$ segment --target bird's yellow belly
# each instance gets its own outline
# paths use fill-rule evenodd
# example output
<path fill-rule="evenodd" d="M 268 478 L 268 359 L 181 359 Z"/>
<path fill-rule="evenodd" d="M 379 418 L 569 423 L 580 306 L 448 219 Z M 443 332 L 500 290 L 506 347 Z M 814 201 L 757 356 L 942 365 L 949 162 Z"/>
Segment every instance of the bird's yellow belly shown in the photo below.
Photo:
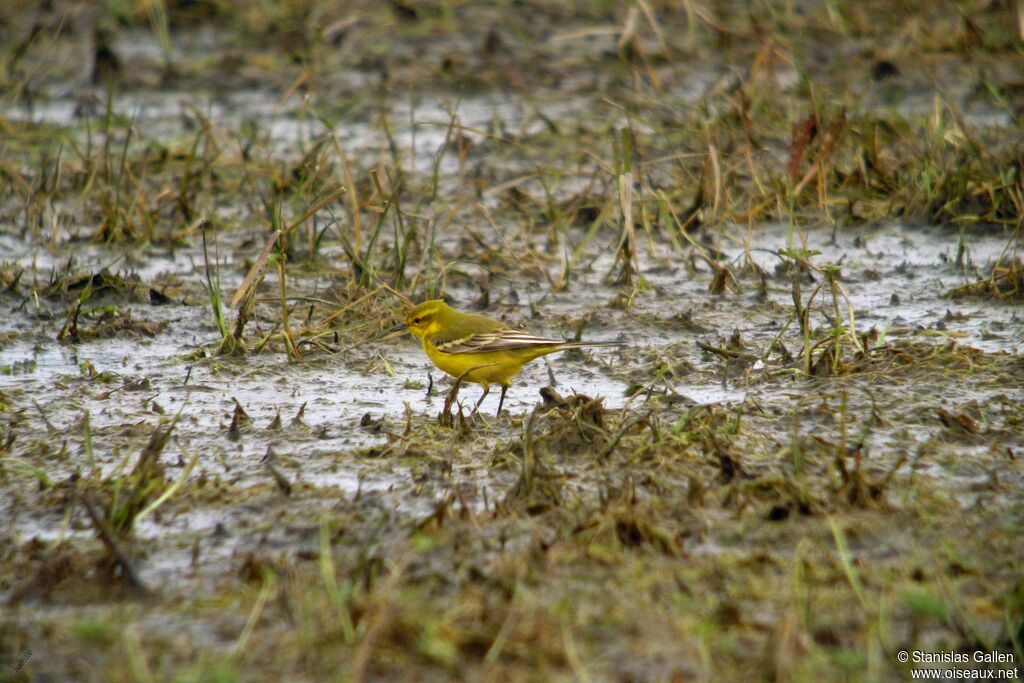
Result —
<path fill-rule="evenodd" d="M 465 375 L 462 380 L 488 386 L 492 384 L 509 385 L 524 363 L 557 349 L 551 348 L 539 348 L 528 354 L 520 353 L 514 356 L 508 352 L 476 353 L 446 353 L 439 351 L 429 341 L 423 340 L 423 348 L 430 359 L 439 369 L 456 378 Z"/>

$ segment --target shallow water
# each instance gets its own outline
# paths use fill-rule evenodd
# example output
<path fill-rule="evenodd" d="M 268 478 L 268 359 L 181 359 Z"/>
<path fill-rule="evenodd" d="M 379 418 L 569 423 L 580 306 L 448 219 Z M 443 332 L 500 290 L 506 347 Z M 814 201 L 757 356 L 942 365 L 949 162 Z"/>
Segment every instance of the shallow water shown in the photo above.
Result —
<path fill-rule="evenodd" d="M 406 404 L 414 417 L 438 413 L 447 385 L 411 339 L 375 342 L 342 357 L 310 355 L 301 363 L 290 363 L 280 354 L 188 361 L 185 356 L 216 337 L 207 306 L 120 304 L 136 318 L 167 321 L 167 328 L 153 339 L 129 337 L 65 344 L 53 342 L 64 320 L 33 317 L 31 302 L 0 322 L 0 331 L 17 333 L 0 351 L 0 391 L 9 392 L 30 423 L 43 429 L 43 418 L 69 442 L 70 458 L 49 465 L 50 478 L 60 479 L 85 466 L 79 431 L 83 412 L 90 413 L 96 466 L 105 476 L 123 466 L 123 449 L 141 448 L 149 429 L 165 416 L 181 414 L 166 458 L 187 460 L 191 453 L 200 452 L 196 476 L 227 477 L 239 485 L 265 485 L 269 478 L 261 461 L 271 448 L 290 480 L 351 497 L 358 491 L 383 493 L 402 507 L 424 511 L 432 498 L 410 498 L 410 470 L 400 465 L 380 467 L 345 455 L 357 449 L 385 446 L 404 426 Z M 785 386 L 749 384 L 764 368 L 755 364 L 745 380 L 733 376 L 723 383 L 717 361 L 696 347 L 695 340 L 719 345 L 735 330 L 756 354 L 779 332 L 780 314 L 792 301 L 788 285 L 770 280 L 767 301 L 749 291 L 731 297 L 707 297 L 709 272 L 689 272 L 666 254 L 644 254 L 642 266 L 655 295 L 638 299 L 620 333 L 631 345 L 624 349 L 588 351 L 585 358 L 552 356 L 549 364 L 559 392 L 602 396 L 610 409 L 632 402 L 623 395 L 633 368 L 644 369 L 647 355 L 672 347 L 700 371 L 665 380 L 664 386 L 697 404 L 769 401 L 790 390 Z M 1024 324 L 1013 307 L 940 298 L 941 291 L 963 282 L 963 269 L 955 265 L 949 233 L 893 224 L 867 232 L 832 234 L 824 229 L 799 237 L 801 246 L 821 251 L 818 262 L 843 262 L 843 279 L 860 331 L 872 326 L 890 335 L 929 333 L 989 352 L 1020 353 Z M 544 299 L 538 306 L 552 320 L 605 306 L 610 296 L 598 285 L 609 262 L 601 257 L 570 291 Z M 529 411 L 551 376 L 543 360 L 527 366 L 506 397 L 505 410 L 519 416 Z M 778 260 L 773 254 L 790 240 L 785 227 L 768 225 L 747 233 L 751 257 L 769 273 Z M 178 250 L 172 258 L 150 257 L 146 270 L 198 280 L 195 250 Z M 1002 253 L 1007 241 L 1001 235 L 973 235 L 966 239 L 974 263 L 989 264 Z M 689 310 L 703 332 L 679 332 L 643 321 L 662 312 L 667 301 L 679 314 Z M 16 260 L 21 265 L 62 263 L 67 252 L 24 245 Z M 501 305 L 502 311 L 540 333 L 571 334 L 571 330 L 548 329 L 529 319 L 526 300 L 517 306 Z M 53 537 L 58 519 L 21 521 L 19 535 Z M 236 400 L 252 420 L 235 443 L 227 434 Z M 77 255 L 84 271 L 110 258 L 98 247 Z M 183 529 L 211 526 L 214 517 L 198 512 L 197 517 L 167 522 Z M 993 387 L 988 392 L 965 388 L 958 400 L 984 401 L 1010 387 Z M 468 411 L 479 395 L 479 388 L 468 385 L 460 395 Z M 359 425 L 365 415 L 384 424 L 376 433 Z M 738 262 L 745 249 L 739 245 L 719 247 Z M 599 323 L 587 338 L 616 338 Z M 498 400 L 495 390 L 481 408 L 490 417 Z M 882 449 L 891 437 L 880 429 L 871 442 Z M 241 277 L 225 270 L 225 289 L 231 291 Z M 104 382 L 84 376 L 82 366 L 87 361 Z M 436 382 L 433 398 L 424 396 L 429 372 Z M 283 426 L 278 432 L 266 429 L 279 412 Z M 289 424 L 302 407 L 302 425 Z M 526 283 L 511 283 L 511 292 Z"/>
<path fill-rule="evenodd" d="M 226 480 L 268 505 L 267 454 L 296 490 L 309 492 L 307 527 L 327 500 L 379 499 L 381 507 L 412 517 L 423 516 L 460 485 L 473 488 L 460 503 L 481 510 L 514 480 L 514 473 L 490 471 L 485 461 L 452 463 L 452 477 L 423 482 L 416 464 L 377 456 L 400 442 L 407 419 L 430 420 L 440 411 L 448 385 L 411 338 L 370 343 L 334 357 L 312 352 L 297 364 L 278 353 L 190 360 L 197 350 L 219 338 L 203 290 L 206 261 L 197 235 L 180 247 L 107 245 L 81 240 L 90 228 L 73 221 L 74 207 L 56 206 L 53 226 L 36 235 L 11 224 L 0 229 L 0 255 L 40 284 L 73 260 L 75 273 L 90 274 L 104 268 L 126 277 L 186 283 L 186 293 L 159 307 L 120 294 L 99 294 L 87 307 L 110 304 L 138 319 L 167 324 L 154 338 L 122 336 L 73 344 L 54 341 L 65 320 L 62 304 L 5 298 L 10 314 L 0 319 L 0 390 L 19 411 L 23 425 L 11 457 L 18 459 L 44 442 L 63 442 L 61 455 L 46 458 L 46 474 L 55 482 L 83 470 L 107 477 L 124 471 L 159 422 L 177 414 L 174 438 L 163 455 L 173 480 L 194 453 L 199 457 L 192 479 Z M 790 282 L 774 275 L 781 248 L 814 249 L 816 264 L 838 263 L 860 333 L 874 326 L 885 337 L 945 339 L 988 352 L 1020 354 L 1024 325 L 1016 307 L 978 300 L 951 301 L 941 295 L 1016 253 L 1009 233 L 948 230 L 893 222 L 868 229 L 794 231 L 780 223 L 725 227 L 713 238 L 724 259 L 740 274 L 747 256 L 766 273 L 763 297 L 756 277 L 740 275 L 741 293 L 709 296 L 710 270 L 663 243 L 651 247 L 642 235 L 638 259 L 646 293 L 624 307 L 620 289 L 606 285 L 616 238 L 602 233 L 591 243 L 566 290 L 549 296 L 548 287 L 521 275 L 495 282 L 490 312 L 541 334 L 570 336 L 582 311 L 595 314 L 585 338 L 625 340 L 627 348 L 555 356 L 528 365 L 507 394 L 504 418 L 494 419 L 499 392 L 491 392 L 475 425 L 492 441 L 516 436 L 507 416 L 526 416 L 538 401 L 537 389 L 553 380 L 559 393 L 602 397 L 607 408 L 640 407 L 644 397 L 626 397 L 627 386 L 647 383 L 688 403 L 769 405 L 802 393 L 760 362 L 729 372 L 696 341 L 720 347 L 736 331 L 751 354 L 760 356 L 779 333 L 792 306 Z M 368 108 L 355 98 L 340 115 L 326 101 L 245 88 L 217 93 L 136 91 L 117 96 L 112 113 L 133 124 L 134 149 L 153 143 L 186 148 L 195 136 L 197 113 L 208 119 L 224 139 L 223 155 L 239 155 L 244 126 L 253 124 L 268 156 L 293 163 L 318 139 L 332 138 L 363 167 L 392 156 L 412 176 L 430 176 L 436 160 L 442 189 L 467 196 L 466 170 L 453 148 L 459 135 L 474 146 L 522 139 L 589 123 L 595 109 L 612 110 L 616 104 L 579 95 L 472 94 L 455 98 L 411 97 Z M 230 530 L 247 525 L 245 506 L 172 506 L 166 514 L 144 520 L 135 531 L 141 539 L 168 539 L 181 547 L 144 568 L 147 581 L 163 582 L 188 569 L 187 551 L 195 537 L 206 538 L 203 562 L 211 566 L 240 549 Z M 79 141 L 97 133 L 104 107 L 70 92 L 3 110 L 9 120 L 52 124 Z M 543 197 L 532 156 L 513 146 L 499 146 L 495 158 L 474 162 L 471 173 L 492 176 L 474 199 L 495 212 L 503 200 L 501 189 L 517 184 Z M 244 210 L 229 206 L 221 212 L 237 211 L 241 227 L 219 236 L 214 249 L 224 292 L 233 292 L 243 278 L 243 267 L 267 232 L 247 225 Z M 6 499 L 0 507 L 16 540 L 92 533 L 79 517 L 70 528 L 57 508 L 41 515 L 19 515 Z M 702 65 L 664 94 L 663 108 L 691 106 L 730 75 L 725 66 Z M 912 431 L 877 428 L 865 445 L 886 455 L 929 438 L 931 429 Z M 945 388 L 947 401 L 985 403 L 1013 386 Z M 561 201 L 589 187 L 589 177 L 569 170 L 550 181 L 552 196 Z M 292 292 L 315 295 L 332 287 L 339 272 L 289 277 Z M 436 242 L 442 253 L 458 259 L 463 225 L 476 219 L 462 216 Z M 970 480 L 974 473 L 931 462 L 920 465 L 922 475 Z M 975 107 L 966 116 L 975 125 L 1006 126 L 1005 114 Z M 826 325 L 833 305 L 823 290 L 811 315 L 815 326 Z M 228 432 L 236 402 L 250 417 L 236 441 Z M 329 237 L 319 256 L 331 265 L 345 262 L 340 246 Z M 463 307 L 476 299 L 478 292 L 458 282 L 448 290 Z M 574 229 L 561 236 L 557 250 L 573 253 L 584 233 Z M 931 105 L 910 91 L 899 95 L 906 114 Z M 81 421 L 87 413 L 92 432 L 92 460 L 86 454 Z M 775 75 L 781 88 L 796 87 L 796 72 L 784 69 Z M 460 393 L 467 414 L 480 393 L 471 385 Z M 263 308 L 261 330 L 272 326 L 277 309 Z M 481 228 L 494 241 L 506 222 L 499 215 L 498 226 Z M 704 541 L 693 552 L 717 553 L 714 541 Z M 916 396 L 926 410 L 937 404 L 937 396 Z M 965 259 L 957 264 L 958 236 L 963 240 Z M 801 434 L 815 434 L 814 421 L 800 427 Z M 455 117 L 447 152 L 439 157 Z M 862 106 L 886 109 L 886 103 L 866 102 Z M 638 132 L 654 132 L 637 120 Z M 282 427 L 269 429 L 278 414 Z"/>

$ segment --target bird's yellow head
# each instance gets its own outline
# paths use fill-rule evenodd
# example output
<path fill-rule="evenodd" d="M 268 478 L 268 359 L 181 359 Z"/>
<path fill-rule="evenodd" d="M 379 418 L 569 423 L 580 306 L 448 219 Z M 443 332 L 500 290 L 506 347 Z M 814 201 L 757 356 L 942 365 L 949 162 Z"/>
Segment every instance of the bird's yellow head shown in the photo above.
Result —
<path fill-rule="evenodd" d="M 438 299 L 424 302 L 416 306 L 409 311 L 404 322 L 396 326 L 395 330 L 406 330 L 421 340 L 426 335 L 434 334 L 441 329 L 443 317 L 453 310 L 442 300 Z"/>

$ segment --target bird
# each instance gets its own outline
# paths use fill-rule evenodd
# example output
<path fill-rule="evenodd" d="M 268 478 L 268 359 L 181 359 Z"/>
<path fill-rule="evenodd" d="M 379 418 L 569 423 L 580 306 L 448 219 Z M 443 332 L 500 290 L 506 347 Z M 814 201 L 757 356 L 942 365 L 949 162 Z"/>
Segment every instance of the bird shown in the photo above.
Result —
<path fill-rule="evenodd" d="M 568 349 L 592 346 L 624 346 L 622 341 L 574 341 L 536 336 L 528 332 L 512 328 L 499 321 L 483 315 L 459 311 L 451 307 L 442 299 L 426 301 L 412 308 L 403 321 L 390 329 L 388 334 L 406 331 L 421 341 L 424 352 L 436 367 L 457 379 L 480 384 L 484 389 L 473 411 L 477 411 L 493 385 L 501 385 L 501 394 L 496 415 L 500 415 L 505 397 L 512 380 L 520 371 L 523 365 L 541 356 Z"/>

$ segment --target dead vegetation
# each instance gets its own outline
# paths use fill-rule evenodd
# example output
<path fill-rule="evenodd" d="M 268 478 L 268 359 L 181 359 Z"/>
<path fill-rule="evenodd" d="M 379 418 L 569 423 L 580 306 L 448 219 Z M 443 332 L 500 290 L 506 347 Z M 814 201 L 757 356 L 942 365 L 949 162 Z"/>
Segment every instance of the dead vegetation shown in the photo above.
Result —
<path fill-rule="evenodd" d="M 0 441 L 0 651 L 9 663 L 38 650 L 16 676 L 82 680 L 482 679 L 509 680 L 884 680 L 908 674 L 895 652 L 999 650 L 1024 660 L 1021 506 L 1024 365 L 1020 361 L 1022 150 L 1019 20 L 1011 3 L 665 3 L 333 3 L 131 2 L 104 5 L 10 3 L 0 17 L 17 38 L 0 49 Z M 412 301 L 437 297 L 575 340 L 593 332 L 630 339 L 627 350 L 575 352 L 527 374 L 512 407 L 496 418 L 459 401 L 459 387 L 422 374 L 413 348 L 381 337 Z"/>

